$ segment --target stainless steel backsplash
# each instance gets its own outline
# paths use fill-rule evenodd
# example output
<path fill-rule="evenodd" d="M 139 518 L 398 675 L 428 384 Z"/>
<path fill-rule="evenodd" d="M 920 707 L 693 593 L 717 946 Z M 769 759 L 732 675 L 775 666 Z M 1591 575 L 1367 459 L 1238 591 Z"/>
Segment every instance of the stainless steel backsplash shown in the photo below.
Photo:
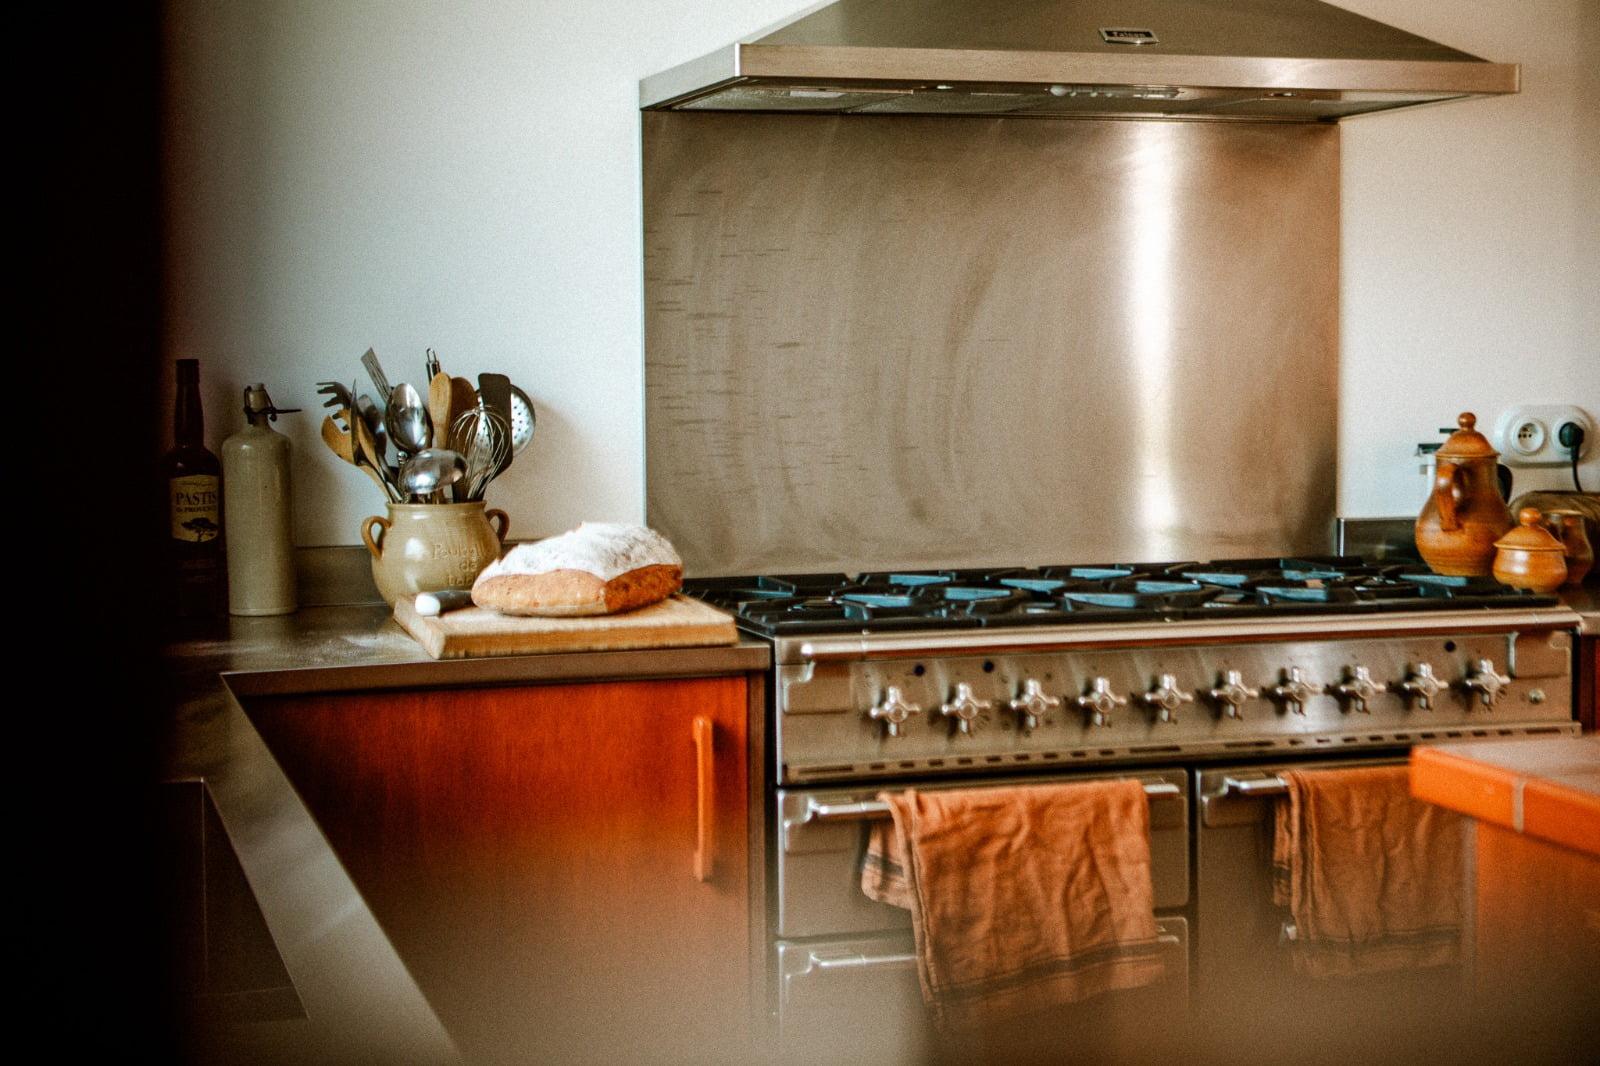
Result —
<path fill-rule="evenodd" d="M 649 522 L 678 545 L 691 575 L 1220 557 L 1327 550 L 1334 507 L 1338 304 L 1338 129 L 1331 125 L 643 113 L 647 482 Z"/>

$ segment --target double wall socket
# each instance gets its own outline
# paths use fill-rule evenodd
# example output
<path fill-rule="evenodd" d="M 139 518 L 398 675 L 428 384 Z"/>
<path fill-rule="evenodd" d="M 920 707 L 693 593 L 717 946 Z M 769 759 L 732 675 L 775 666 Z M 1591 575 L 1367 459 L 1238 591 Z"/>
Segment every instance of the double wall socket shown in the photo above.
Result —
<path fill-rule="evenodd" d="M 1570 421 L 1583 428 L 1584 438 L 1580 451 L 1580 459 L 1592 454 L 1596 444 L 1595 422 L 1579 407 L 1564 405 L 1522 405 L 1507 409 L 1496 421 L 1494 435 L 1495 446 L 1501 452 L 1501 461 L 1511 465 L 1564 465 L 1572 461 L 1570 450 L 1559 442 L 1558 435 L 1561 426 Z"/>

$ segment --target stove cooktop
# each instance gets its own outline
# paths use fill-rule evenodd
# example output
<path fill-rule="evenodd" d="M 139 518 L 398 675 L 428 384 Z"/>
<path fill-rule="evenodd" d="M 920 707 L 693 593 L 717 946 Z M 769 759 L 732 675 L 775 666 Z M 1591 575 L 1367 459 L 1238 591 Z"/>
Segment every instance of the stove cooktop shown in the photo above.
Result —
<path fill-rule="evenodd" d="M 776 575 L 696 579 L 685 582 L 684 592 L 734 613 L 742 629 L 767 637 L 842 632 L 892 632 L 912 630 L 1290 616 L 1297 614 L 1359 614 L 1401 611 L 1524 608 L 1558 605 L 1558 598 L 1504 587 L 1491 579 L 1433 575 L 1420 563 L 1376 563 L 1354 555 L 1312 557 L 954 570 Z"/>

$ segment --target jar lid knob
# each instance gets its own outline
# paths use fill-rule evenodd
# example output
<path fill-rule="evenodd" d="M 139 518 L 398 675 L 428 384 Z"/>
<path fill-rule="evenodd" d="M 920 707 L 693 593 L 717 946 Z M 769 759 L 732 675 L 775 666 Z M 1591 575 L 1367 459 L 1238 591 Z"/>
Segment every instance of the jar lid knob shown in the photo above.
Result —
<path fill-rule="evenodd" d="M 1464 412 L 1458 415 L 1457 424 L 1461 429 L 1468 430 L 1474 430 L 1476 423 L 1476 417 L 1474 413 L 1470 412 Z"/>

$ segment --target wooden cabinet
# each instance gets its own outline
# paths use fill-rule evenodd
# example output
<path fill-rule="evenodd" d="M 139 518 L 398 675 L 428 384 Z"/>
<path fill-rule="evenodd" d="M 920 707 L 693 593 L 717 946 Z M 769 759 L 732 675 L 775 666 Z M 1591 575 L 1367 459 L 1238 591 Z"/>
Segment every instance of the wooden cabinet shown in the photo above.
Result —
<path fill-rule="evenodd" d="M 1592 732 L 1600 727 L 1600 637 L 1589 636 L 1581 639 L 1577 664 L 1577 691 L 1578 717 L 1584 732 Z"/>
<path fill-rule="evenodd" d="M 562 1062 L 739 1061 L 750 1033 L 752 887 L 748 721 L 755 682 L 729 677 L 284 697 L 253 701 L 246 709 L 437 1014 L 469 1061 Z"/>

